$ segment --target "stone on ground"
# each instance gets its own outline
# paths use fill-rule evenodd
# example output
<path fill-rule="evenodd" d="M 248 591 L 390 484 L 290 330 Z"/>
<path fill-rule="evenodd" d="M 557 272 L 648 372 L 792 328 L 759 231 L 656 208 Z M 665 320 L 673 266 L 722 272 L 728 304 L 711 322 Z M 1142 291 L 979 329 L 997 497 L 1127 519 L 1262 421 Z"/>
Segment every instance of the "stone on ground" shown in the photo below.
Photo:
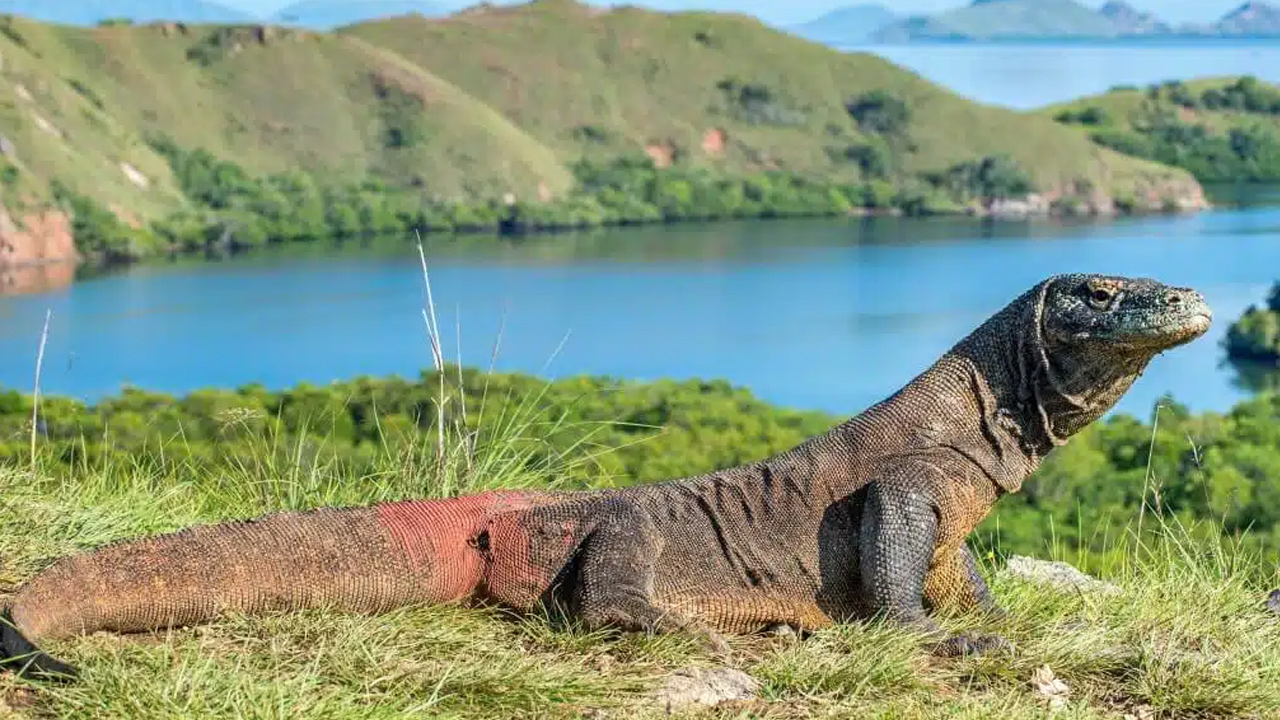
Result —
<path fill-rule="evenodd" d="M 1121 590 L 1117 585 L 1099 580 L 1082 572 L 1068 564 L 1060 561 L 1045 561 L 1023 556 L 1009 556 L 1005 571 L 1023 580 L 1065 591 L 1097 592 L 1107 594 L 1119 593 Z"/>
<path fill-rule="evenodd" d="M 663 686 L 655 692 L 656 699 L 669 711 L 693 705 L 715 706 L 728 701 L 748 700 L 754 697 L 760 685 L 755 679 L 741 671 L 729 667 L 709 668 L 690 667 L 677 670 L 669 676 Z"/>

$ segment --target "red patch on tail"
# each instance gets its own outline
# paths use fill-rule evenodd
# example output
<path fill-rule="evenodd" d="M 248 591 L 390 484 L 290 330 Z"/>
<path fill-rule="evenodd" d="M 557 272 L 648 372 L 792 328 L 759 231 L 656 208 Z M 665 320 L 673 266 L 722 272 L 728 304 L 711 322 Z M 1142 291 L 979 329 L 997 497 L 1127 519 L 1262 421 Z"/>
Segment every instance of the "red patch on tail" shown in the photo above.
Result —
<path fill-rule="evenodd" d="M 480 494 L 440 500 L 417 500 L 381 504 L 376 507 L 378 520 L 389 532 L 412 564 L 426 576 L 425 596 L 433 601 L 442 602 L 462 599 L 473 593 L 484 577 L 485 565 L 482 553 L 485 549 L 478 546 L 481 534 L 487 530 L 494 515 L 537 505 L 537 494 L 506 491 L 492 491 Z"/>

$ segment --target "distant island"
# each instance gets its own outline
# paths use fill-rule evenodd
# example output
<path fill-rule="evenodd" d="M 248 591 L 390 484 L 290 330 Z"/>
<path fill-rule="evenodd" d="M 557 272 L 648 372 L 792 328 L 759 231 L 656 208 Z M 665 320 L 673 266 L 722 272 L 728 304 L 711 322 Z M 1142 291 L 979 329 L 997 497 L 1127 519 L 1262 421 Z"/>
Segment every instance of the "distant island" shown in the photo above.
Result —
<path fill-rule="evenodd" d="M 974 42 L 1020 40 L 1082 40 L 1254 38 L 1280 38 L 1280 7 L 1256 0 L 1249 0 L 1212 23 L 1175 25 L 1151 13 L 1138 10 L 1123 0 L 1111 0 L 1096 10 L 1074 0 L 973 0 L 971 4 L 931 15 L 900 16 L 881 4 L 862 4 L 834 10 L 810 21 L 789 27 L 789 31 L 815 41 L 838 45 L 925 42 Z"/>

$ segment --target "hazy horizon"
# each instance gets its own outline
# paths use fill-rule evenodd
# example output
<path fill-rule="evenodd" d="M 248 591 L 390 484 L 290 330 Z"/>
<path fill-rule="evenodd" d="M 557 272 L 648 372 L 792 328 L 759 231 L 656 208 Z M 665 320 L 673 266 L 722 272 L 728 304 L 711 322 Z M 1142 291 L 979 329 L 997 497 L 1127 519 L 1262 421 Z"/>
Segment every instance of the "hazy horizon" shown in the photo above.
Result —
<path fill-rule="evenodd" d="M 633 4 L 664 10 L 704 9 L 709 10 L 747 12 L 769 22 L 786 24 L 805 21 L 837 8 L 873 2 L 877 0 L 792 0 L 786 3 L 779 3 L 775 0 L 639 0 Z M 1154 13 L 1166 20 L 1175 23 L 1213 21 L 1242 4 L 1246 0 L 1126 0 L 1137 9 Z M 932 13 L 969 4 L 969 0 L 879 0 L 880 4 L 894 8 L 900 14 Z M 292 0 L 220 0 L 223 4 L 251 13 L 267 15 L 291 4 Z M 475 4 L 479 1 L 434 0 L 435 4 L 454 10 Z M 1082 0 L 1083 4 L 1092 7 L 1100 7 L 1105 0 Z M 514 4 L 500 0 L 494 4 Z M 598 5 L 620 4 L 591 2 Z"/>

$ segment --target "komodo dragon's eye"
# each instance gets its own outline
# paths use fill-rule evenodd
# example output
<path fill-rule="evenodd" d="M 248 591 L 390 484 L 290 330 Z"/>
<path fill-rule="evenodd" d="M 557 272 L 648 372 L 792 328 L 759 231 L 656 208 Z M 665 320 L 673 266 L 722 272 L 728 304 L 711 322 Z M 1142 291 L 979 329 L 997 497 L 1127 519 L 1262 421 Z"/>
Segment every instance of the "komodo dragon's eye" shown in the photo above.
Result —
<path fill-rule="evenodd" d="M 1091 305 L 1098 309 L 1106 309 L 1113 301 L 1117 294 L 1115 289 L 1102 286 L 1092 286 L 1087 287 L 1088 299 Z"/>

